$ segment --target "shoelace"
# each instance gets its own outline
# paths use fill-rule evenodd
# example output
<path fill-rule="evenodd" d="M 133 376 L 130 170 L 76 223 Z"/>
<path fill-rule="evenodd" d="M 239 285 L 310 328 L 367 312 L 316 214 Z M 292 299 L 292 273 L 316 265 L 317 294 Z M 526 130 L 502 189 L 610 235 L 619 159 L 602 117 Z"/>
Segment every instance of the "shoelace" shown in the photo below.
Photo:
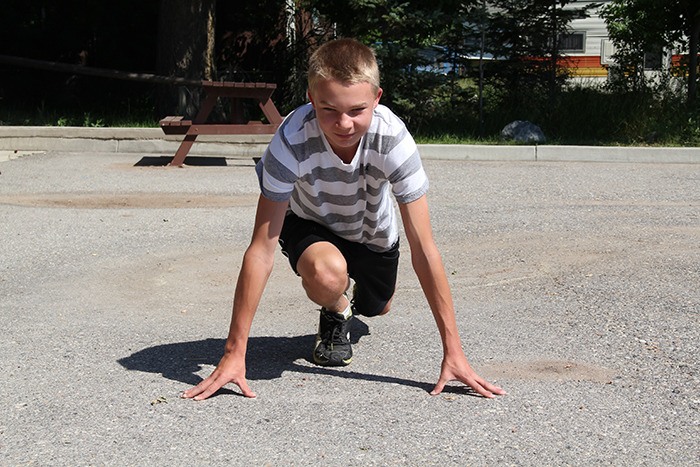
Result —
<path fill-rule="evenodd" d="M 337 324 L 337 325 L 333 327 L 331 335 L 331 345 L 335 344 L 336 343 L 341 344 L 345 344 L 344 340 L 348 337 L 343 332 L 343 328 L 342 324 Z"/>
<path fill-rule="evenodd" d="M 347 337 L 343 331 L 343 323 L 330 317 L 326 315 L 324 319 L 328 322 L 330 329 L 326 329 L 326 332 L 322 333 L 329 336 L 330 345 L 331 345 L 330 349 L 332 350 L 334 344 L 344 344 Z M 323 335 L 322 337 L 324 338 L 327 336 Z"/>

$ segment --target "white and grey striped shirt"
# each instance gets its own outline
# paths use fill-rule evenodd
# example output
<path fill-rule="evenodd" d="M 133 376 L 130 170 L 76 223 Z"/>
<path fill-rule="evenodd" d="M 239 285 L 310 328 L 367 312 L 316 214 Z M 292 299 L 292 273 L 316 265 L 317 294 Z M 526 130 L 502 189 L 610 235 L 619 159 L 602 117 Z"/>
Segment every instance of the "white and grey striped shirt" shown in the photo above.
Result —
<path fill-rule="evenodd" d="M 399 238 L 397 217 L 391 197 L 392 192 L 398 203 L 408 203 L 421 197 L 428 189 L 428 181 L 421 162 L 415 142 L 402 121 L 385 106 L 380 105 L 375 109 L 369 130 L 362 140 L 352 161 L 348 165 L 333 153 L 318 124 L 315 112 L 310 103 L 298 108 L 287 117 L 276 133 L 256 168 L 263 196 L 274 201 L 290 200 L 290 209 L 298 216 L 322 224 L 341 237 L 351 241 L 365 244 L 372 250 L 385 251 L 391 248 Z"/>

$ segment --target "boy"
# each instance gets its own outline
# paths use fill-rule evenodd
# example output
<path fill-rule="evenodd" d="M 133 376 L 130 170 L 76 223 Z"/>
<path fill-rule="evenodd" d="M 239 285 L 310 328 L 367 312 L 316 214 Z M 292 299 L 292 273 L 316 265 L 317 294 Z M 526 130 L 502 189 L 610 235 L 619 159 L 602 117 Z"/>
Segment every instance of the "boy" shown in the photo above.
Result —
<path fill-rule="evenodd" d="M 399 252 L 399 233 L 391 193 L 397 201 L 411 251 L 413 265 L 440 331 L 444 355 L 439 379 L 431 394 L 439 394 L 449 380 L 460 380 L 487 398 L 506 392 L 481 378 L 472 370 L 462 350 L 451 296 L 441 257 L 433 240 L 426 198 L 428 183 L 414 141 L 401 121 L 379 102 L 382 93 L 377 63 L 372 50 L 352 39 L 340 39 L 322 45 L 310 58 L 308 79 L 310 103 L 296 109 L 285 119 L 256 168 L 261 187 L 252 240 L 245 254 L 234 297 L 232 319 L 223 357 L 212 374 L 195 387 L 184 392 L 184 398 L 205 399 L 231 381 L 248 397 L 255 397 L 245 378 L 245 352 L 252 320 L 272 269 L 275 249 L 278 242 L 298 275 L 309 298 L 321 307 L 320 322 L 312 359 L 319 365 L 340 366 L 349 364 L 352 356 L 348 330 L 353 314 L 376 316 L 388 313 L 395 289 Z M 352 299 L 347 296 L 351 277 L 354 281 Z"/>

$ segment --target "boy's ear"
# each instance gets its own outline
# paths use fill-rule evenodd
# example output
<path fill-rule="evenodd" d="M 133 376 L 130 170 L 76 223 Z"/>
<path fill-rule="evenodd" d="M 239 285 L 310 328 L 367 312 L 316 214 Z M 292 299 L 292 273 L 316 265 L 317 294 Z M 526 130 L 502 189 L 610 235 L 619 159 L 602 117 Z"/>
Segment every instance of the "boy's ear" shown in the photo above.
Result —
<path fill-rule="evenodd" d="M 383 93 L 383 91 L 381 87 L 379 89 L 378 87 L 377 95 L 374 103 L 374 107 L 376 107 L 378 104 Z"/>
<path fill-rule="evenodd" d="M 307 90 L 307 96 L 310 102 L 314 105 L 314 101 L 310 90 Z"/>

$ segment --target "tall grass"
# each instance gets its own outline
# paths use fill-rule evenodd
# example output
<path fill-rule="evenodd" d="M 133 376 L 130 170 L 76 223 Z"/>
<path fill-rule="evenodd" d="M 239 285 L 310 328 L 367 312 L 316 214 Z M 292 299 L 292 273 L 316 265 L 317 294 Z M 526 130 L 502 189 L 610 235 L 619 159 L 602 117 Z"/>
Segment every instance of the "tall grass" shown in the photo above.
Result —
<path fill-rule="evenodd" d="M 16 105 L 11 107 L 0 107 L 0 125 L 15 126 L 60 126 L 95 127 L 158 127 L 158 119 L 150 112 L 146 110 L 134 111 L 126 111 L 122 108 L 112 109 L 98 109 L 92 110 L 74 109 L 63 107 L 59 108 L 51 105 L 40 105 L 33 108 L 24 108 Z"/>
<path fill-rule="evenodd" d="M 668 93 L 661 95 L 648 89 L 634 92 L 610 91 L 601 86 L 579 85 L 568 89 L 561 93 L 549 119 L 544 126 L 545 131 L 552 135 L 552 138 L 566 144 L 596 144 L 643 145 L 700 146 L 700 130 L 698 125 L 697 110 L 689 109 L 685 101 L 685 97 L 679 93 Z"/>
<path fill-rule="evenodd" d="M 700 146 L 700 109 L 688 107 L 682 90 L 660 92 L 651 88 L 635 91 L 615 90 L 601 84 L 586 83 L 568 86 L 552 97 L 534 92 L 516 102 L 506 97 L 507 93 L 494 88 L 486 88 L 484 95 L 483 123 L 480 123 L 476 99 L 463 100 L 456 104 L 453 100 L 432 105 L 430 118 L 425 120 L 416 133 L 416 140 L 423 142 L 444 142 L 448 144 L 458 141 L 475 142 L 490 144 L 498 142 L 501 129 L 512 120 L 528 120 L 540 126 L 548 139 L 548 143 L 575 145 L 637 145 Z"/>
<path fill-rule="evenodd" d="M 500 138 L 500 130 L 512 120 L 528 120 L 540 126 L 547 137 L 547 143 L 573 145 L 631 145 L 700 146 L 700 107 L 688 108 L 682 91 L 659 92 L 649 88 L 637 91 L 613 90 L 604 85 L 579 84 L 566 87 L 553 97 L 534 92 L 519 99 L 517 103 L 506 97 L 507 93 L 495 87 L 487 87 L 484 92 L 483 120 L 480 120 L 479 105 L 476 85 L 466 80 L 451 88 L 421 89 L 420 97 L 395 99 L 393 109 L 406 121 L 416 140 L 423 143 L 464 144 L 505 144 Z M 152 92 L 148 91 L 117 100 L 115 104 L 100 103 L 98 99 L 84 99 L 77 105 L 68 105 L 64 102 L 18 103 L 0 105 L 0 125 L 111 127 L 157 127 L 159 118 L 154 109 Z"/>

